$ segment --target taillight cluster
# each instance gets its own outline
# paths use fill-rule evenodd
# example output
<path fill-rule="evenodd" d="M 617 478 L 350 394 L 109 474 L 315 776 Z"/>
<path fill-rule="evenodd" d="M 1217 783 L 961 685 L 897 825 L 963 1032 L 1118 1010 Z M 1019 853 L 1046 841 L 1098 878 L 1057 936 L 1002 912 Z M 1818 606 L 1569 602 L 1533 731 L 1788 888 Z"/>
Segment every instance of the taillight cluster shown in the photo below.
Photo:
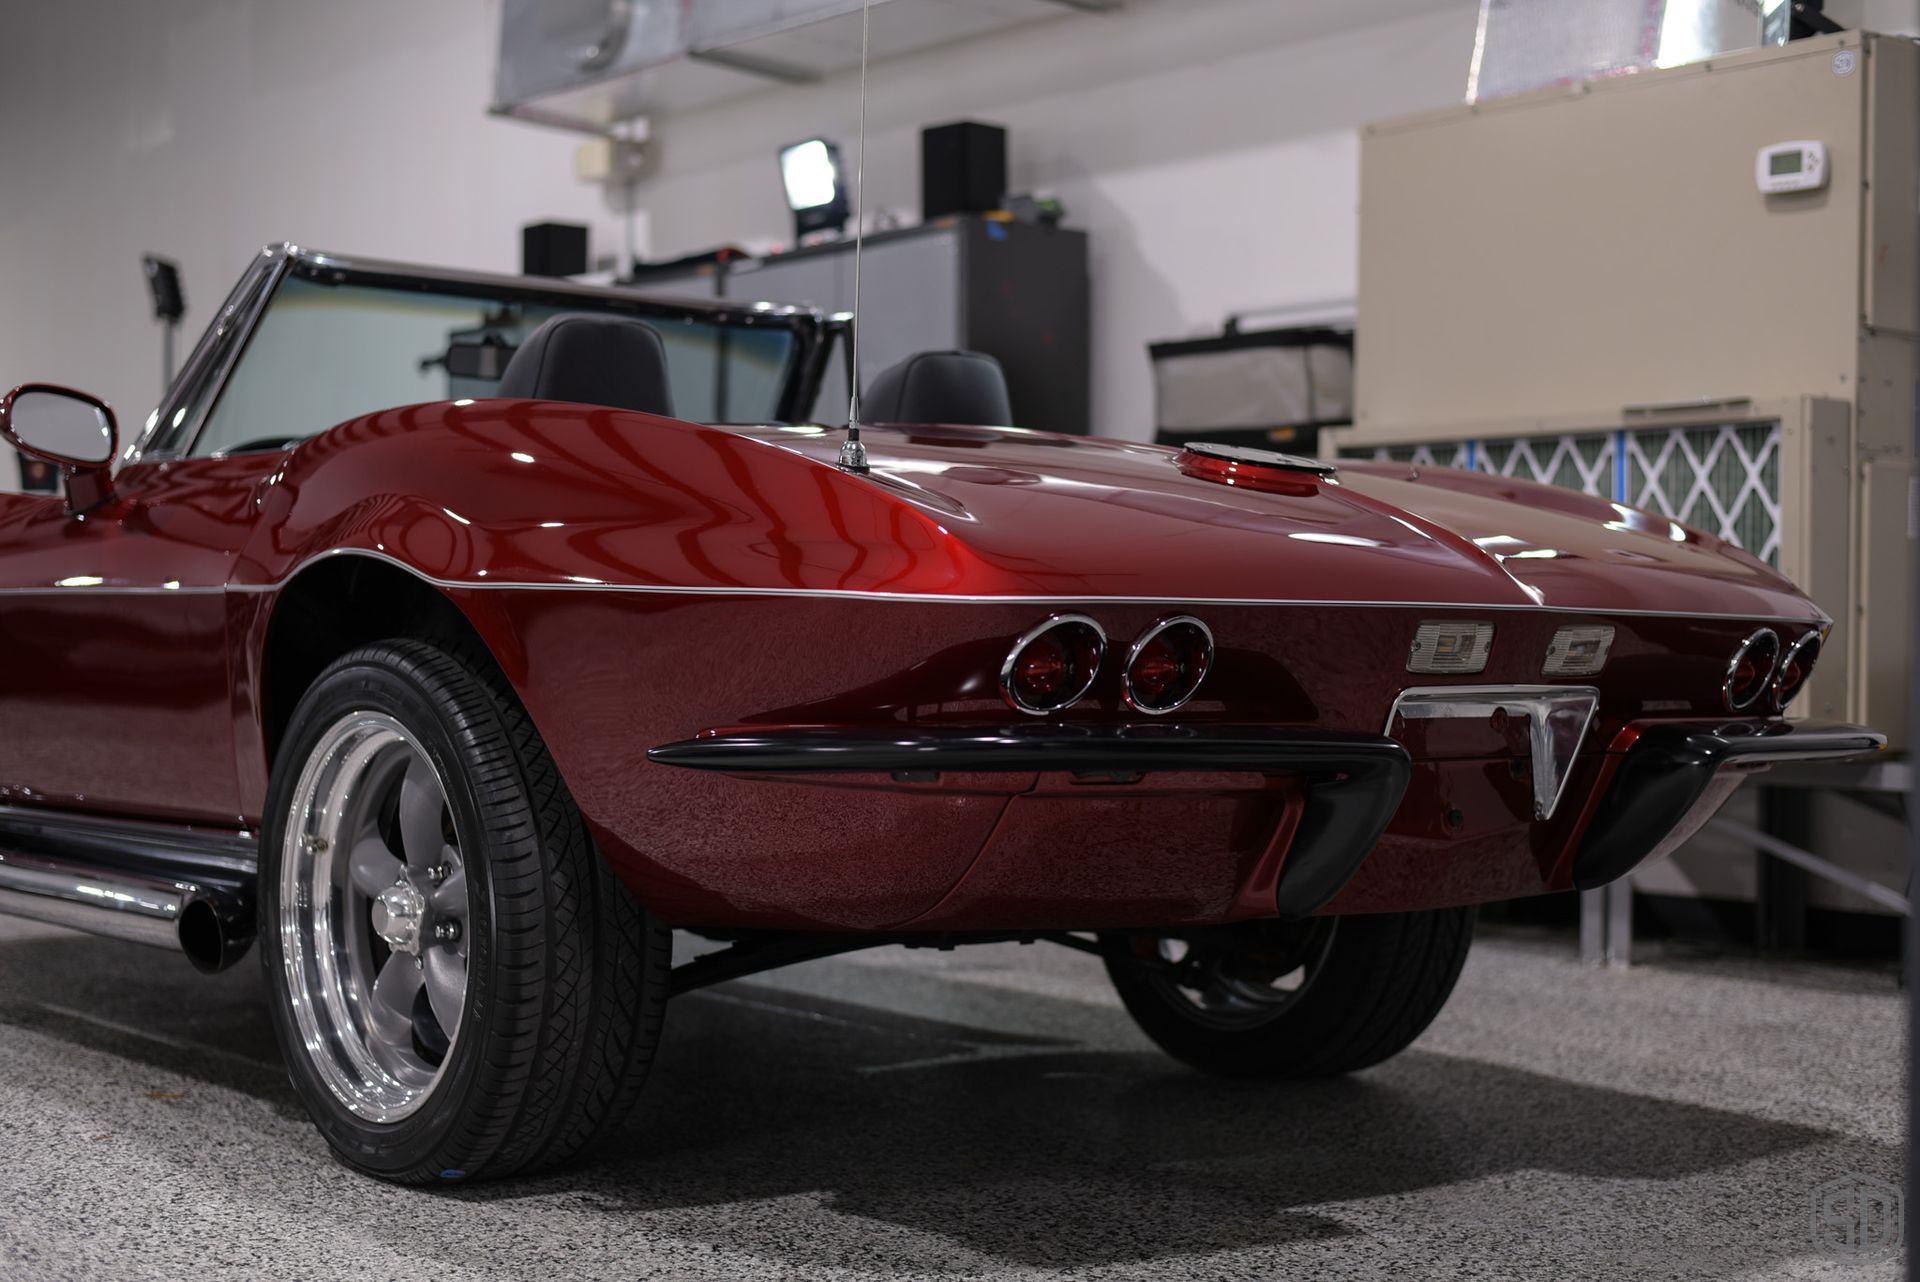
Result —
<path fill-rule="evenodd" d="M 1001 687 L 1005 698 L 1016 710 L 1042 716 L 1062 709 L 1080 700 L 1093 686 L 1106 650 L 1106 635 L 1097 622 L 1083 615 L 1060 615 L 1050 619 L 1020 637 L 1001 668 Z"/>
<path fill-rule="evenodd" d="M 1751 709 L 1765 697 L 1764 710 L 1781 713 L 1804 686 L 1819 655 L 1822 641 L 1820 629 L 1807 631 L 1784 650 L 1779 635 L 1769 628 L 1760 628 L 1745 639 L 1737 649 L 1729 663 L 1723 687 L 1723 698 L 1728 710 L 1737 712 Z"/>
<path fill-rule="evenodd" d="M 1123 675 L 1123 694 L 1129 706 L 1151 715 L 1164 715 L 1186 704 L 1197 692 L 1213 661 L 1214 644 L 1211 632 L 1202 621 L 1186 615 L 1158 622 L 1138 639 L 1131 648 Z"/>
<path fill-rule="evenodd" d="M 1010 650 L 999 675 L 1003 698 L 1016 710 L 1033 715 L 1048 715 L 1065 709 L 1084 698 L 1093 686 L 1105 657 L 1108 639 L 1098 622 L 1082 614 L 1056 615 L 1023 635 Z M 1130 645 L 1121 677 L 1122 696 L 1131 708 L 1150 715 L 1164 715 L 1188 703 L 1198 691 L 1213 662 L 1214 637 L 1204 623 L 1190 616 L 1177 616 L 1155 622 Z"/>

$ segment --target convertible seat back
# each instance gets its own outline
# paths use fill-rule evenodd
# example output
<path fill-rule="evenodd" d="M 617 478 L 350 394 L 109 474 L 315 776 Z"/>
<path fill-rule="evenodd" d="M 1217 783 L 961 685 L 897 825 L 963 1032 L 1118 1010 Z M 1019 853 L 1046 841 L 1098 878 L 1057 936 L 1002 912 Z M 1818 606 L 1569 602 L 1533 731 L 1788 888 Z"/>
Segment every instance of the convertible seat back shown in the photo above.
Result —
<path fill-rule="evenodd" d="M 883 371 L 874 379 L 866 395 L 862 418 L 875 423 L 942 424 L 1007 427 L 1014 425 L 1005 374 L 995 357 L 974 351 L 922 352 Z"/>
<path fill-rule="evenodd" d="M 628 317 L 582 314 L 564 314 L 552 317 L 537 327 L 511 358 L 495 390 L 498 397 L 549 400 L 610 407 L 671 417 L 673 412 L 665 347 L 657 330 L 641 321 Z"/>

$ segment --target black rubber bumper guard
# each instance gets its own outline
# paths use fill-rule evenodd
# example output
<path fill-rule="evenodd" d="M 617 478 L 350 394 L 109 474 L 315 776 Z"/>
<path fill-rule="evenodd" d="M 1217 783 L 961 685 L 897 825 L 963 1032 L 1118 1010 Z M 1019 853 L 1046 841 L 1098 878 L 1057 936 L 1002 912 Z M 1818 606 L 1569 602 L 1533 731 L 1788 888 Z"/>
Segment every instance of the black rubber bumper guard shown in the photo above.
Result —
<path fill-rule="evenodd" d="M 733 774 L 876 773 L 922 777 L 948 772 L 1067 772 L 1084 775 L 1142 775 L 1153 772 L 1245 771 L 1298 777 L 1306 783 L 1308 799 L 1278 884 L 1276 911 L 1285 918 L 1310 916 L 1331 901 L 1374 847 L 1402 799 L 1412 770 L 1409 755 L 1399 743 L 1384 737 L 1311 732 L 1272 727 L 1121 724 L 1105 726 L 1029 725 L 993 726 L 784 727 L 716 732 L 650 749 L 648 759 L 664 765 Z"/>
<path fill-rule="evenodd" d="M 1884 749 L 1886 737 L 1865 728 L 1836 722 L 1777 722 L 1671 723 L 1646 727 L 1630 747 L 1583 838 L 1574 866 L 1574 883 L 1580 890 L 1592 889 L 1622 877 L 1653 855 L 1670 852 L 1712 817 L 1737 783 L 1726 774 L 1751 772 L 1780 762 L 1852 758 Z"/>

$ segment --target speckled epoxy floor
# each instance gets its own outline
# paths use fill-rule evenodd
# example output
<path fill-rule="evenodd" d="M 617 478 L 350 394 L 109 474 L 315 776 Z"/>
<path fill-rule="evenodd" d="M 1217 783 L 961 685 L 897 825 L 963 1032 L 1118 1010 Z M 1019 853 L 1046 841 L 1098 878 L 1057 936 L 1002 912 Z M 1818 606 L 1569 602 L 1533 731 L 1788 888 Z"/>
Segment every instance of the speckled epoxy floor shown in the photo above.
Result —
<path fill-rule="evenodd" d="M 1413 1051 L 1351 1080 L 1275 1087 L 1208 1081 L 1165 1061 L 1132 1029 L 1093 959 L 1041 945 L 913 954 L 891 949 L 793 968 L 679 1000 L 648 1097 L 614 1156 L 538 1181 L 420 1192 L 356 1178 L 331 1160 L 286 1084 L 261 1006 L 255 963 L 206 981 L 169 955 L 0 919 L 0 1282 L 287 1279 L 972 1278 L 1895 1278 L 1897 1266 L 1835 1267 L 1814 1252 L 1808 1228 L 1811 1187 L 1848 1171 L 1898 1179 L 1903 1111 L 1904 1004 L 1888 973 L 1663 956 L 1624 974 L 1582 970 L 1565 940 L 1482 934 L 1451 1005 Z"/>

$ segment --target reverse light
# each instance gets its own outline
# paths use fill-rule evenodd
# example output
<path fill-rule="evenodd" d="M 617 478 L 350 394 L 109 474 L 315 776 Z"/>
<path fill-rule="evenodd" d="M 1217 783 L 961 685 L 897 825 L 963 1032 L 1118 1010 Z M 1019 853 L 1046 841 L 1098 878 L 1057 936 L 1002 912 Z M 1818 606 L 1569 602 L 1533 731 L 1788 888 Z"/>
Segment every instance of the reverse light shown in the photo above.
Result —
<path fill-rule="evenodd" d="M 1429 621 L 1420 624 L 1411 645 L 1406 665 L 1408 671 L 1426 674 L 1475 674 L 1483 671 L 1487 663 L 1494 630 L 1492 624 L 1466 621 Z"/>
<path fill-rule="evenodd" d="M 1731 711 L 1742 711 L 1751 706 L 1769 686 L 1780 657 L 1781 645 L 1778 635 L 1768 628 L 1760 628 L 1742 642 L 1729 662 L 1722 690 L 1725 705 Z"/>
<path fill-rule="evenodd" d="M 1820 630 L 1813 630 L 1804 634 L 1789 647 L 1781 660 L 1771 687 L 1771 703 L 1774 711 L 1782 713 L 1805 684 L 1820 653 L 1822 642 Z"/>
<path fill-rule="evenodd" d="M 1014 709 L 1032 715 L 1045 715 L 1062 710 L 1083 698 L 1092 687 L 1105 653 L 1106 635 L 1097 622 L 1083 614 L 1056 615 L 1019 638 L 1001 667 L 1000 682 L 1003 697 Z"/>
<path fill-rule="evenodd" d="M 1214 644 L 1210 629 L 1199 620 L 1187 615 L 1158 621 L 1134 642 L 1128 653 L 1122 680 L 1123 696 L 1131 707 L 1150 715 L 1163 715 L 1178 709 L 1194 697 L 1205 678 L 1213 660 Z"/>
<path fill-rule="evenodd" d="M 1550 676 L 1584 676 L 1597 674 L 1605 665 L 1616 630 L 1609 625 L 1569 625 L 1559 629 L 1550 642 L 1543 666 L 1543 673 Z"/>

